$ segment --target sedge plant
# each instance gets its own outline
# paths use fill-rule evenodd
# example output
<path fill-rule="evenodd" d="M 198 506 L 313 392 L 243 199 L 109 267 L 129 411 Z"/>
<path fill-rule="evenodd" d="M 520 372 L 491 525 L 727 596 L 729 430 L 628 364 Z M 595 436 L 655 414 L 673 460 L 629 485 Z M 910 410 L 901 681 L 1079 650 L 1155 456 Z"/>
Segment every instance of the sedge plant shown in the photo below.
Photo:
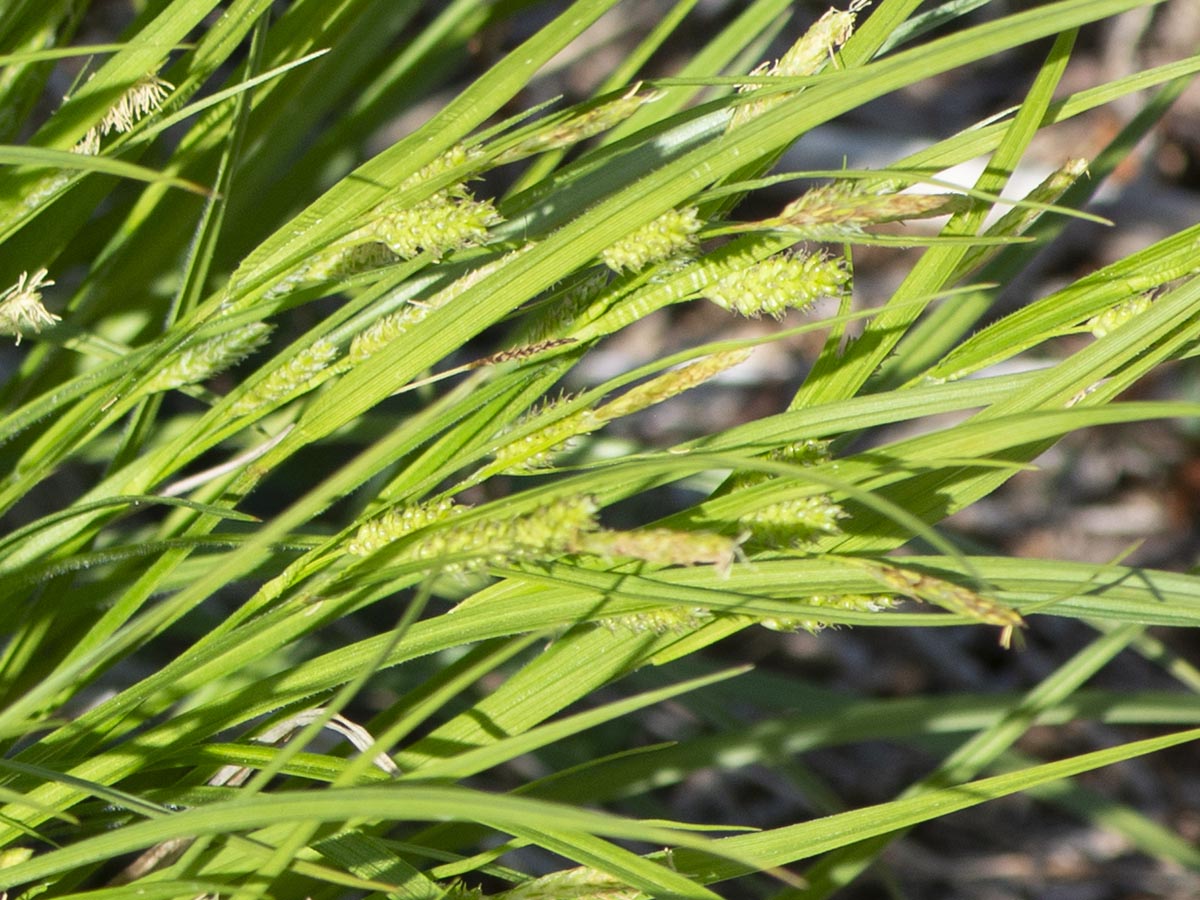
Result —
<path fill-rule="evenodd" d="M 0 330 L 12 338 L 3 384 L 0 597 L 6 611 L 0 665 L 0 888 L 6 897 L 406 897 L 601 898 L 826 897 L 858 879 L 912 826 L 1019 792 L 1071 809 L 1165 863 L 1200 871 L 1196 849 L 1134 810 L 1088 803 L 1070 777 L 1196 739 L 1200 674 L 1145 631 L 1200 625 L 1197 574 L 989 555 L 958 543 L 940 522 L 1000 488 L 1067 433 L 1116 423 L 1196 416 L 1195 404 L 1121 399 L 1147 374 L 1190 363 L 1200 330 L 1197 228 L 1186 229 L 1001 316 L 988 317 L 1001 283 L 1027 267 L 1200 70 L 1197 56 L 1065 94 L 1058 89 L 1078 31 L 1154 0 L 1056 0 L 984 21 L 966 17 L 983 3 L 856 2 L 803 25 L 786 0 L 745 2 L 669 77 L 652 77 L 648 62 L 696 12 L 691 1 L 672 3 L 583 100 L 528 101 L 553 59 L 622 8 L 615 0 L 575 0 L 487 60 L 480 48 L 533 3 L 144 0 L 113 44 L 83 42 L 90 3 L 1 3 Z M 738 632 L 953 626 L 989 630 L 1013 649 L 1050 617 L 1073 620 L 1088 639 L 1027 693 L 885 700 L 834 696 L 727 661 Z M 751 831 L 744 821 L 683 821 L 654 793 L 708 767 L 777 766 L 808 750 L 875 738 L 923 744 L 941 737 L 937 768 L 890 800 Z M 874 170 L 790 173 L 779 159 L 810 131 L 879 97 L 1040 40 L 1046 54 L 1019 106 Z M 615 424 L 687 399 L 773 342 L 805 333 L 824 343 L 788 404 L 666 446 L 612 442 Z M 1143 110 L 1094 160 L 1070 160 L 1024 198 L 998 200 L 1038 132 L 1133 95 Z M 719 307 L 721 327 L 684 349 L 591 381 L 577 374 L 640 322 L 703 303 Z M 1016 754 L 1028 729 L 1075 720 L 1164 727 L 1050 762 Z M 919 246 L 903 281 L 873 309 L 855 305 L 854 260 L 863 247 L 901 242 Z M 1140 653 L 1182 684 L 1173 697 L 1079 689 L 1120 652 Z M 664 745 L 629 737 L 640 713 L 667 703 L 723 706 L 693 737 Z M 1064 334 L 1091 336 L 1045 368 L 1002 366 Z M 973 187 L 946 187 L 937 173 L 982 155 L 988 164 Z M 861 437 L 899 422 L 919 427 L 870 446 Z M 784 186 L 793 199 L 768 211 L 755 199 Z M 772 326 L 735 340 L 733 325 L 750 317 Z M 932 221 L 924 238 L 884 226 Z M 753 724 L 732 711 L 759 703 Z"/>

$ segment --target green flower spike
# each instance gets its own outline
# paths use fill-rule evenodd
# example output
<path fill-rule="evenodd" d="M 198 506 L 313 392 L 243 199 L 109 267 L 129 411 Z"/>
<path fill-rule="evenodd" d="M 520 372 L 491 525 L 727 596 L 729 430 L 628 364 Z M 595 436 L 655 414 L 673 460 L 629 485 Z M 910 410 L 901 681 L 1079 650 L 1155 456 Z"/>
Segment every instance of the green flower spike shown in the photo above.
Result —
<path fill-rule="evenodd" d="M 870 0 L 854 0 L 846 11 L 830 9 L 774 64 L 764 63 L 749 74 L 757 76 L 778 77 L 796 77 L 816 74 L 833 61 L 835 52 L 851 37 L 858 12 L 870 4 Z M 793 94 L 793 92 L 772 94 L 737 107 L 728 127 L 735 128 L 756 117 Z M 757 91 L 762 85 L 748 84 L 739 87 L 740 94 Z"/>
<path fill-rule="evenodd" d="M 366 556 L 419 529 L 462 513 L 464 508 L 456 506 L 449 498 L 434 504 L 406 506 L 391 510 L 379 517 L 363 524 L 347 544 L 347 552 L 354 556 Z"/>
<path fill-rule="evenodd" d="M 906 193 L 891 191 L 866 191 L 856 184 L 836 183 L 812 189 L 788 204 L 777 218 L 760 222 L 755 225 L 793 232 L 810 240 L 847 238 L 862 234 L 865 226 L 952 214 L 966 208 L 971 203 L 968 197 L 952 193 Z"/>
<path fill-rule="evenodd" d="M 702 226 L 696 207 L 689 207 L 682 210 L 670 210 L 662 215 L 631 233 L 602 252 L 600 257 L 608 267 L 618 273 L 627 270 L 636 272 L 652 264 L 676 257 L 686 257 L 697 245 L 696 234 Z"/>
<path fill-rule="evenodd" d="M 204 381 L 221 371 L 235 364 L 264 344 L 272 328 L 264 323 L 254 323 L 219 336 L 187 346 L 164 368 L 154 375 L 147 386 L 148 392 L 158 392 Z"/>
<path fill-rule="evenodd" d="M 230 410 L 232 415 L 242 415 L 271 404 L 281 399 L 306 388 L 320 372 L 327 368 L 337 355 L 337 347 L 324 339 L 320 339 L 311 346 L 303 350 L 281 367 L 274 371 L 261 383 L 249 391 L 235 402 Z"/>
<path fill-rule="evenodd" d="M 625 121 L 641 106 L 658 99 L 663 95 L 659 92 L 640 93 L 641 82 L 637 82 L 623 96 L 536 131 L 496 157 L 495 164 L 501 165 L 520 160 L 534 154 L 572 146 Z"/>
<path fill-rule="evenodd" d="M 623 630 L 639 634 L 649 633 L 659 635 L 671 633 L 685 633 L 693 631 L 702 626 L 713 618 L 712 612 L 701 607 L 664 607 L 648 611 L 612 617 L 600 620 L 600 624 L 612 631 Z"/>
<path fill-rule="evenodd" d="M 423 319 L 432 311 L 445 305 L 474 285 L 529 250 L 532 245 L 527 245 L 472 270 L 429 298 L 418 302 L 413 301 L 399 312 L 382 318 L 360 333 L 352 341 L 347 359 L 353 364 L 360 363 L 398 338 Z"/>
<path fill-rule="evenodd" d="M 840 530 L 838 521 L 846 516 L 841 506 L 833 501 L 826 495 L 821 494 L 771 504 L 739 518 L 738 523 L 747 528 L 755 539 L 774 547 L 793 547 L 813 540 L 823 534 L 837 534 Z"/>
<path fill-rule="evenodd" d="M 436 565 L 445 573 L 459 573 L 489 565 L 508 566 L 520 561 L 560 556 L 579 542 L 583 533 L 597 528 L 596 515 L 598 507 L 592 497 L 565 497 L 550 502 L 528 514 L 499 518 L 483 518 L 430 531 L 422 536 L 399 557 L 398 562 L 426 561 Z M 419 528 L 461 513 L 461 508 L 449 506 L 445 501 L 435 507 L 407 508 L 388 514 L 361 527 L 346 549 L 353 555 L 365 556 Z"/>
<path fill-rule="evenodd" d="M 850 273 L 843 260 L 816 254 L 776 255 L 746 268 L 734 270 L 703 290 L 704 296 L 721 307 L 749 317 L 758 317 L 764 314 L 780 319 L 788 309 L 804 309 L 821 297 L 840 295 L 850 280 Z"/>
<path fill-rule="evenodd" d="M 481 201 L 465 196 L 457 196 L 448 191 L 443 191 L 410 207 L 389 211 L 359 233 L 379 241 L 401 258 L 411 258 L 426 250 L 437 260 L 453 250 L 485 243 L 489 227 L 503 220 L 489 200 Z"/>
<path fill-rule="evenodd" d="M 894 608 L 902 602 L 897 598 L 885 595 L 846 594 L 844 595 L 815 595 L 804 598 L 805 605 L 848 611 L 879 612 Z M 758 620 L 758 624 L 770 630 L 785 632 L 804 630 L 814 634 L 829 627 L 835 627 L 829 622 L 813 616 L 800 616 L 796 617 L 765 617 Z"/>
<path fill-rule="evenodd" d="M 569 448 L 572 439 L 598 429 L 608 422 L 635 413 L 697 386 L 747 359 L 752 352 L 749 348 L 713 354 L 688 365 L 675 369 L 633 388 L 609 403 L 594 409 L 583 409 L 550 422 L 546 427 L 500 447 L 495 452 L 495 460 L 489 469 L 493 471 L 528 472 L 550 465 L 555 455 Z M 561 400 L 544 406 L 533 416 L 552 418 L 556 407 L 567 401 Z"/>

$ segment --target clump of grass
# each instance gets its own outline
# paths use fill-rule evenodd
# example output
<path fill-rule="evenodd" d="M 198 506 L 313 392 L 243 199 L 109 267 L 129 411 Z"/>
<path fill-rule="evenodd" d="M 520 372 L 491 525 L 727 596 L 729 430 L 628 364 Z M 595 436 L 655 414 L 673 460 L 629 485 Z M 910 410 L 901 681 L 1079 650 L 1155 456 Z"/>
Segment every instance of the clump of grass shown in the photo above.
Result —
<path fill-rule="evenodd" d="M 0 22 L 5 179 L 0 198 L 0 328 L 18 344 L 3 391 L 0 588 L 8 613 L 0 662 L 0 887 L 9 897 L 294 896 L 717 897 L 708 885 L 737 878 L 788 896 L 825 897 L 858 875 L 911 825 L 1198 737 L 1184 730 L 1050 762 L 1014 762 L 1008 750 L 1033 724 L 1077 715 L 1194 725 L 1200 704 L 1105 691 L 1081 714 L 1074 693 L 1121 650 L 1142 652 L 1195 692 L 1200 676 L 1145 636 L 1147 626 L 1193 627 L 1200 619 L 1196 575 L 966 553 L 937 524 L 992 492 L 1067 432 L 1111 423 L 1197 415 L 1187 403 L 1116 401 L 1142 377 L 1192 354 L 1200 329 L 1195 228 L 1166 238 L 974 332 L 1003 278 L 1021 269 L 1118 163 L 1198 68 L 1197 57 L 1053 99 L 1077 29 L 1147 2 L 1063 0 L 983 25 L 963 24 L 964 3 L 915 17 L 915 0 L 855 3 L 797 31 L 780 0 L 750 3 L 672 78 L 648 78 L 643 63 L 689 15 L 682 3 L 584 101 L 524 110 L 522 91 L 614 3 L 579 0 L 472 80 L 448 71 L 509 8 L 453 4 L 416 20 L 416 3 L 292 3 L 275 19 L 269 3 L 146 3 L 117 46 L 72 44 L 86 5 L 20 4 Z M 1006 643 L 1045 617 L 1081 619 L 1096 635 L 1028 693 L 1005 701 L 963 694 L 971 734 L 929 777 L 882 804 L 743 834 L 740 822 L 676 823 L 651 792 L 705 766 L 775 765 L 792 749 L 883 736 L 918 744 L 938 732 L 938 697 L 900 707 L 852 697 L 830 721 L 801 721 L 746 669 L 719 670 L 703 650 L 745 629 L 825 631 L 840 626 L 997 628 Z M 1050 36 L 1056 40 L 1019 108 L 875 171 L 779 172 L 781 153 L 818 125 L 923 79 Z M 786 408 L 672 445 L 604 453 L 613 423 L 683 400 L 769 343 L 803 332 L 824 332 L 826 345 Z M 1038 130 L 1150 87 L 1144 112 L 1089 166 L 1074 160 L 989 225 L 988 215 Z M 724 316 L 708 340 L 588 386 L 563 387 L 608 339 L 675 305 L 712 303 Z M 899 242 L 877 226 L 942 216 L 904 280 L 879 309 L 853 308 L 857 248 Z M 655 704 L 716 696 L 759 707 L 755 731 L 724 713 L 699 738 L 651 747 L 611 724 Z M 1126 809 L 1117 816 L 1090 813 L 1161 859 L 1200 869 L 1195 850 Z M 1044 369 L 1014 374 L 993 367 L 1059 336 L 1091 330 L 1096 339 Z M 950 412 L 962 419 L 859 452 L 853 440 L 871 428 Z M 427 101 L 441 103 L 425 123 L 357 164 L 372 133 Z M 742 201 L 801 178 L 820 179 L 769 217 L 739 218 Z M 985 153 L 990 164 L 971 190 L 936 188 L 936 172 Z M 45 115 L 55 64 L 77 74 L 68 98 Z M 662 487 L 708 484 L 691 505 L 659 506 Z M 771 325 L 754 339 L 728 340 L 726 326 L 749 316 Z M 759 59 L 778 28 L 797 38 L 776 63 Z M 352 755 L 311 742 L 326 728 L 351 741 Z M 633 796 L 655 817 L 613 814 Z"/>

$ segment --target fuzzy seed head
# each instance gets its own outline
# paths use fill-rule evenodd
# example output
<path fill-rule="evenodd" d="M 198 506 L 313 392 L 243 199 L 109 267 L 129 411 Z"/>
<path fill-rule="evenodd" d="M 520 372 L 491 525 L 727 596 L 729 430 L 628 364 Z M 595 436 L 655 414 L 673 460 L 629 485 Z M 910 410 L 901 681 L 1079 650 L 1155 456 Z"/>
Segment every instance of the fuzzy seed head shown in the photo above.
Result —
<path fill-rule="evenodd" d="M 527 251 L 529 247 L 523 247 L 472 270 L 429 298 L 405 307 L 401 312 L 384 317 L 353 338 L 348 358 L 352 364 L 358 364 L 398 338 L 423 319 L 432 311 L 445 305 L 474 285 Z"/>
<path fill-rule="evenodd" d="M 1070 158 L 1049 175 L 1024 198 L 1032 203 L 1047 204 L 1053 203 L 1060 199 L 1065 192 L 1081 178 L 1088 174 L 1088 160 L 1081 158 Z M 1009 220 L 1029 221 L 1042 215 L 1042 211 L 1037 209 L 1014 207 L 995 224 L 999 230 Z M 1015 233 L 1021 229 L 1010 227 L 1002 230 L 1002 233 Z"/>
<path fill-rule="evenodd" d="M 597 528 L 596 516 L 598 512 L 596 501 L 590 496 L 564 498 L 547 504 L 530 514 L 512 519 L 509 534 L 514 546 L 554 552 L 564 552 L 573 546 L 581 535 L 593 531 Z"/>
<path fill-rule="evenodd" d="M 774 461 L 803 466 L 809 466 L 828 462 L 831 458 L 831 441 L 824 439 L 807 439 L 782 446 L 771 451 L 769 458 Z"/>
<path fill-rule="evenodd" d="M 811 239 L 851 236 L 860 233 L 865 226 L 951 214 L 965 208 L 971 201 L 962 195 L 949 193 L 924 194 L 889 191 L 869 192 L 852 183 L 836 183 L 809 190 L 787 205 L 776 220 L 768 220 L 772 227 L 800 232 Z"/>
<path fill-rule="evenodd" d="M 521 419 L 522 425 L 537 419 L 547 419 L 547 424 L 542 428 L 501 446 L 495 450 L 493 469 L 513 474 L 527 474 L 551 466 L 555 458 L 570 448 L 574 439 L 599 427 L 604 423 L 596 418 L 594 410 L 587 408 L 563 415 L 558 409 L 570 401 L 569 397 L 561 397 L 531 411 Z"/>
<path fill-rule="evenodd" d="M 320 252 L 271 288 L 266 296 L 271 298 L 282 296 L 304 287 L 340 280 L 396 262 L 400 258 L 381 242 L 369 239 L 356 241 L 352 238 L 348 243 L 337 243 Z"/>
<path fill-rule="evenodd" d="M 608 284 L 609 276 L 603 269 L 596 268 L 559 293 L 531 314 L 531 318 L 522 331 L 523 339 L 533 343 L 563 335 L 581 318 Z"/>
<path fill-rule="evenodd" d="M 429 309 L 423 306 L 406 306 L 400 312 L 381 318 L 365 330 L 353 338 L 348 354 L 348 359 L 352 364 L 357 365 L 389 345 L 428 315 Z"/>
<path fill-rule="evenodd" d="M 802 467 L 816 465 L 827 462 L 832 458 L 830 450 L 831 441 L 821 439 L 806 439 L 782 446 L 771 451 L 765 456 L 768 460 Z M 761 471 L 747 471 L 735 474 L 733 485 L 734 489 L 746 487 L 769 480 L 775 476 Z"/>
<path fill-rule="evenodd" d="M 810 75 L 819 71 L 832 61 L 833 55 L 851 36 L 859 12 L 869 5 L 870 0 L 854 0 L 845 11 L 829 8 L 779 60 L 772 74 L 789 76 Z"/>
<path fill-rule="evenodd" d="M 1024 621 L 1018 612 L 994 599 L 969 588 L 923 573 L 883 564 L 863 561 L 862 565 L 880 582 L 894 591 L 912 598 L 939 606 L 951 612 L 973 618 L 983 623 L 1010 628 L 1024 626 Z"/>
<path fill-rule="evenodd" d="M 456 145 L 403 181 L 399 187 L 403 190 L 427 182 L 451 170 L 465 165 L 474 160 L 482 158 L 480 152 L 476 149 L 461 145 Z M 465 190 L 461 184 L 445 189 L 451 193 Z"/>
<path fill-rule="evenodd" d="M 1070 159 L 1027 194 L 1024 199 L 1032 204 L 1053 204 L 1061 198 L 1065 191 L 1087 173 L 1088 162 L 1083 159 Z M 1026 234 L 1031 226 L 1045 215 L 1046 211 L 1036 205 L 1021 205 L 1012 207 L 990 225 L 984 233 L 989 237 L 1008 237 Z M 972 271 L 985 261 L 994 257 L 1001 249 L 997 246 L 980 245 L 970 249 L 964 256 L 958 267 L 958 272 Z"/>

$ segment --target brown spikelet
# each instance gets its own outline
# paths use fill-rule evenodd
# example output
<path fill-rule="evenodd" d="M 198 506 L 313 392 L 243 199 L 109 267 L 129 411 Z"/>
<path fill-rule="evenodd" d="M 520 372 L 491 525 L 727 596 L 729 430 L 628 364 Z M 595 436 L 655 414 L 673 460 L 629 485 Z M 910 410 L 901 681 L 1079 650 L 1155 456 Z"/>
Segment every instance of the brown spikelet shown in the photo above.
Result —
<path fill-rule="evenodd" d="M 874 562 L 860 561 L 861 565 L 877 579 L 891 589 L 906 596 L 938 606 L 951 612 L 966 616 L 987 624 L 1000 626 L 1008 629 L 1024 626 L 1024 620 L 1016 610 L 976 591 L 920 572 Z"/>
<path fill-rule="evenodd" d="M 486 367 L 514 361 L 526 360 L 549 350 L 577 342 L 573 338 L 558 338 L 545 340 L 535 344 L 506 349 L 471 362 L 467 367 L 471 369 Z"/>

